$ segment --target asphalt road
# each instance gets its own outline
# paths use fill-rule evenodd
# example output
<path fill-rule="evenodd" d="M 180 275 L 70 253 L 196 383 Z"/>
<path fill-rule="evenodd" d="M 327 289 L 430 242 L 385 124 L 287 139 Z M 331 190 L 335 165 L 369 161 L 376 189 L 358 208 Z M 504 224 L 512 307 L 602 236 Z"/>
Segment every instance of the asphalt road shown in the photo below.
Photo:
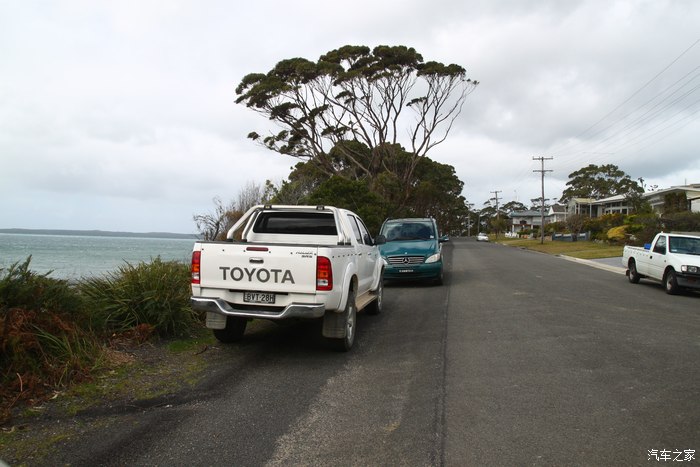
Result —
<path fill-rule="evenodd" d="M 268 323 L 247 334 L 243 343 L 219 348 L 211 377 L 195 390 L 180 395 L 169 404 L 113 414 L 104 427 L 71 444 L 51 463 L 78 465 L 457 465 L 649 465 L 650 451 L 680 452 L 700 449 L 700 293 L 669 297 L 656 283 L 629 284 L 624 275 L 559 258 L 493 244 L 456 239 L 446 245 L 447 274 L 444 287 L 396 283 L 385 288 L 385 310 L 380 316 L 359 316 L 357 341 L 350 354 L 329 353 L 322 345 L 319 326 L 311 322 L 279 327 Z"/>

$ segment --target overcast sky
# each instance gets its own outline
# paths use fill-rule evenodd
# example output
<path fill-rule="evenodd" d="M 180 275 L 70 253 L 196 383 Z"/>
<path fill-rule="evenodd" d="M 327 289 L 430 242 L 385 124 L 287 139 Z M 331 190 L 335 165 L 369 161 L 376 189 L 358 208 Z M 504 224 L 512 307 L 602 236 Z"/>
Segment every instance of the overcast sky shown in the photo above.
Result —
<path fill-rule="evenodd" d="M 700 181 L 700 0 L 599 1 L 455 0 L 356 0 L 352 2 L 261 0 L 257 2 L 205 1 L 60 1 L 0 0 L 0 228 L 36 228 L 195 232 L 192 214 L 210 212 L 214 196 L 231 201 L 246 183 L 285 180 L 296 160 L 266 150 L 245 138 L 249 132 L 273 129 L 270 122 L 234 101 L 236 84 L 249 72 L 268 72 L 278 61 L 298 56 L 316 61 L 321 54 L 345 45 L 403 45 L 415 48 L 425 59 L 462 65 L 481 84 L 469 98 L 448 139 L 429 154 L 436 161 L 453 165 L 465 185 L 464 196 L 479 209 L 497 190 L 500 202 L 517 200 L 527 204 L 540 194 L 540 165 L 533 157 L 546 157 L 545 197 L 559 198 L 570 173 L 589 164 L 616 164 L 633 178 L 661 188 Z"/>

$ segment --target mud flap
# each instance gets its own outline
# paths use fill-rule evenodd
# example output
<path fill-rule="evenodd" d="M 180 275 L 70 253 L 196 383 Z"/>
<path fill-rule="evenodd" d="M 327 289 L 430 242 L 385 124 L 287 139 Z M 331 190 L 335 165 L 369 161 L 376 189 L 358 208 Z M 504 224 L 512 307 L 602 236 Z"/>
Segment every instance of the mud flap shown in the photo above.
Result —
<path fill-rule="evenodd" d="M 206 312 L 206 327 L 210 329 L 217 329 L 221 330 L 226 328 L 227 320 L 226 316 L 218 313 L 212 312 Z"/>
<path fill-rule="evenodd" d="M 323 318 L 322 336 L 329 338 L 341 338 L 345 337 L 346 329 L 346 321 L 345 312 L 326 311 Z"/>

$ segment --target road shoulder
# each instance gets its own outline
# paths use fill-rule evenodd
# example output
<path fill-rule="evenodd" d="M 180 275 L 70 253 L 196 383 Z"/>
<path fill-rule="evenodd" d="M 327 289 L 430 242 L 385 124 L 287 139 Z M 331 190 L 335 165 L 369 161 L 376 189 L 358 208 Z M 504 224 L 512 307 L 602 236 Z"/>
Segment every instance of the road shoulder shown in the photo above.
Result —
<path fill-rule="evenodd" d="M 595 259 L 595 260 L 582 259 L 564 255 L 556 255 L 565 260 L 587 265 L 595 268 L 625 275 L 626 269 L 622 265 L 621 258 L 619 257 Z"/>

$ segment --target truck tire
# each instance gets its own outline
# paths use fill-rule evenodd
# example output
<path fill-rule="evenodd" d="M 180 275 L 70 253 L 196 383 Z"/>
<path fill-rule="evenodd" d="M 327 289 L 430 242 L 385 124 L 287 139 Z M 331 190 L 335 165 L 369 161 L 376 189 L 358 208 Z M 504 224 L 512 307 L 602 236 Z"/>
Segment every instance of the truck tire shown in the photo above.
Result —
<path fill-rule="evenodd" d="M 223 329 L 214 329 L 213 333 L 216 339 L 222 343 L 233 343 L 241 340 L 244 334 L 247 324 L 247 319 L 228 315 L 226 327 Z"/>
<path fill-rule="evenodd" d="M 629 282 L 635 284 L 639 283 L 641 277 L 638 272 L 636 268 L 636 264 L 634 260 L 630 260 L 628 267 L 629 272 L 628 275 Z"/>
<path fill-rule="evenodd" d="M 665 289 L 667 294 L 674 295 L 678 294 L 680 289 L 679 288 L 675 272 L 673 269 L 669 269 L 664 276 L 664 283 Z"/>
<path fill-rule="evenodd" d="M 365 313 L 372 315 L 377 315 L 381 313 L 383 306 L 383 271 L 379 279 L 379 284 L 375 294 L 377 298 L 365 308 Z"/>
<path fill-rule="evenodd" d="M 355 299 L 355 290 L 351 289 L 349 293 L 345 309 L 340 314 L 333 311 L 327 311 L 324 316 L 323 330 L 324 336 L 339 336 L 337 337 L 327 337 L 328 345 L 334 350 L 340 352 L 347 352 L 352 348 L 355 338 L 357 311 Z"/>

